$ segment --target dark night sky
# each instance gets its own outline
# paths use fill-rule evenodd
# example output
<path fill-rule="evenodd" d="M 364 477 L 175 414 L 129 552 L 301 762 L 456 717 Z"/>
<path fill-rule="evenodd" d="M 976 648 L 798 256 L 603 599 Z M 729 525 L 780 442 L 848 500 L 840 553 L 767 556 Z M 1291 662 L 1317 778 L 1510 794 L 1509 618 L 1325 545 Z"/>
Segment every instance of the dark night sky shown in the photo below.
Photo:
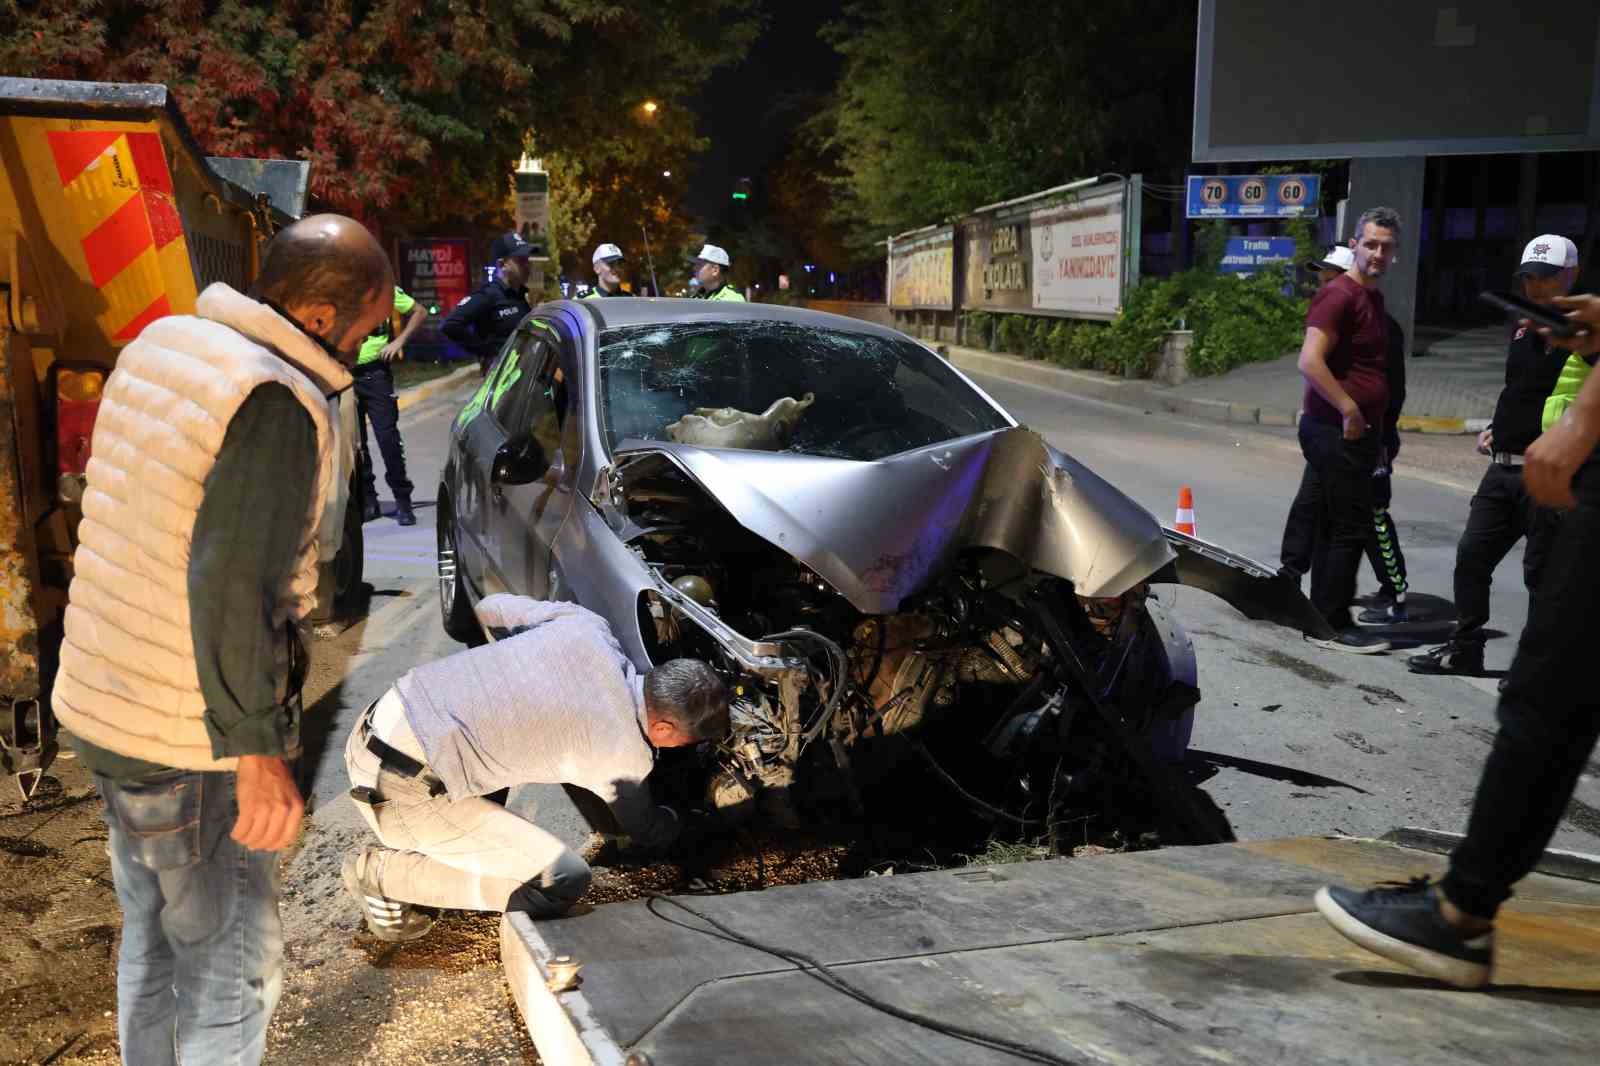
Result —
<path fill-rule="evenodd" d="M 715 230 L 729 204 L 735 180 L 749 176 L 759 184 L 763 171 L 778 153 L 788 132 L 809 116 L 809 110 L 794 106 L 797 97 L 825 92 L 835 83 L 841 60 L 817 35 L 819 28 L 839 16 L 843 0 L 764 0 L 768 25 L 743 62 L 715 73 L 693 106 L 700 119 L 700 130 L 712 143 L 695 170 L 687 205 Z"/>

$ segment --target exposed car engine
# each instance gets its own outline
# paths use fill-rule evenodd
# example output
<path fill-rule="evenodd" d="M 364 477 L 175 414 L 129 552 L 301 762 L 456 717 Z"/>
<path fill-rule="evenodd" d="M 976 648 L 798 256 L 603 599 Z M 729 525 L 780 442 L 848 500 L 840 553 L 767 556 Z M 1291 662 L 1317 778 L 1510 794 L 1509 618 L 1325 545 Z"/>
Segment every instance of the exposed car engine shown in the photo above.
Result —
<path fill-rule="evenodd" d="M 1141 581 L 1116 598 L 1079 598 L 1070 582 L 1029 568 L 1007 552 L 970 548 L 893 614 L 864 614 L 806 565 L 744 528 L 700 486 L 661 455 L 643 455 L 630 463 L 613 496 L 623 541 L 653 573 L 656 587 L 640 594 L 639 621 L 652 660 L 701 657 L 722 671 L 732 697 L 732 733 L 683 788 L 704 790 L 694 800 L 733 823 L 819 824 L 871 816 L 885 789 L 906 789 L 903 775 L 914 768 L 920 788 L 935 787 L 999 831 L 1057 841 L 1059 827 L 1114 811 L 1154 813 L 1166 841 L 1216 839 L 1217 828 L 1192 809 L 1170 766 L 1185 751 L 1198 692 L 1190 642 Z"/>

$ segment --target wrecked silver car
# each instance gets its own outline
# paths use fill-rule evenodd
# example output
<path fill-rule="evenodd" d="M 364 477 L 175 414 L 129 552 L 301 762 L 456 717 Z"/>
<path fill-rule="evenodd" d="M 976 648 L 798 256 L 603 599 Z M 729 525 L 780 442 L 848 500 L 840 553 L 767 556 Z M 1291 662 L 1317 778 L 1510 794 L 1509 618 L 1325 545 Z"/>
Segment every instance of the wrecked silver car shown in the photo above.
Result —
<path fill-rule="evenodd" d="M 703 658 L 722 671 L 734 696 L 730 741 L 663 777 L 727 821 L 817 825 L 873 817 L 890 795 L 946 822 L 953 808 L 994 829 L 1040 837 L 1109 811 L 1146 810 L 1166 841 L 1219 839 L 1227 829 L 1175 770 L 1187 746 L 1199 692 L 1193 645 L 1151 589 L 1178 580 L 1210 590 L 1252 615 L 1314 630 L 1319 623 L 1299 591 L 1250 561 L 1171 531 L 1115 488 L 1015 420 L 941 357 L 898 332 L 850 319 L 782 307 L 673 300 L 618 300 L 544 304 L 527 317 L 455 424 L 438 498 L 440 603 L 446 630 L 459 640 L 481 639 L 471 604 L 496 591 L 574 600 L 604 615 L 637 667 L 680 656 Z"/>

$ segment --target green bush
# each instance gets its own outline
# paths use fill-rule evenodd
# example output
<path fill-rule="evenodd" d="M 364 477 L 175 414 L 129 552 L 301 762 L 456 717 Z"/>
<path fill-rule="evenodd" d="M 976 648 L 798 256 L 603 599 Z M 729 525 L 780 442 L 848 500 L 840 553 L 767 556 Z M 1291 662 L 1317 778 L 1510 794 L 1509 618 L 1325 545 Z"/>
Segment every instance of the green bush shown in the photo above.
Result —
<path fill-rule="evenodd" d="M 964 342 L 967 346 L 982 349 L 990 349 L 992 344 L 991 334 L 996 316 L 991 313 L 982 311 L 963 312 L 963 332 Z"/>
<path fill-rule="evenodd" d="M 1191 305 L 1196 337 L 1188 359 L 1189 372 L 1199 377 L 1220 374 L 1249 363 L 1275 359 L 1295 349 L 1301 341 L 1307 300 L 1282 293 L 1291 276 L 1291 267 L 1284 265 L 1262 271 L 1250 277 L 1219 276 Z"/>
<path fill-rule="evenodd" d="M 1301 339 L 1306 301 L 1283 292 L 1291 277 L 1291 264 L 1262 271 L 1248 278 L 1194 270 L 1163 278 L 1148 278 L 1133 290 L 1121 314 L 1110 323 L 1014 314 L 968 313 L 968 342 L 982 344 L 992 322 L 994 350 L 1044 360 L 1064 367 L 1149 377 L 1166 332 L 1185 327 L 1196 334 L 1189 358 L 1189 372 L 1196 376 L 1218 375 L 1243 364 L 1273 359 L 1295 349 Z"/>

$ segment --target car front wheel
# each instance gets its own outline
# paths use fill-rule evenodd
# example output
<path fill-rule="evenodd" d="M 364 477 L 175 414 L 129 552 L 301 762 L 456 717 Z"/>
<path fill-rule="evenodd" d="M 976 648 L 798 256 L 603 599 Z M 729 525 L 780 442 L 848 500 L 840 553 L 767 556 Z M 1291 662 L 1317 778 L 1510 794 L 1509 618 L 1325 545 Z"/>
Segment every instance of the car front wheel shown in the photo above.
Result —
<path fill-rule="evenodd" d="M 445 633 L 453 639 L 471 645 L 482 644 L 483 637 L 473 612 L 458 563 L 459 556 L 454 525 L 453 510 L 446 495 L 441 490 L 437 512 L 437 571 L 442 625 Z"/>

